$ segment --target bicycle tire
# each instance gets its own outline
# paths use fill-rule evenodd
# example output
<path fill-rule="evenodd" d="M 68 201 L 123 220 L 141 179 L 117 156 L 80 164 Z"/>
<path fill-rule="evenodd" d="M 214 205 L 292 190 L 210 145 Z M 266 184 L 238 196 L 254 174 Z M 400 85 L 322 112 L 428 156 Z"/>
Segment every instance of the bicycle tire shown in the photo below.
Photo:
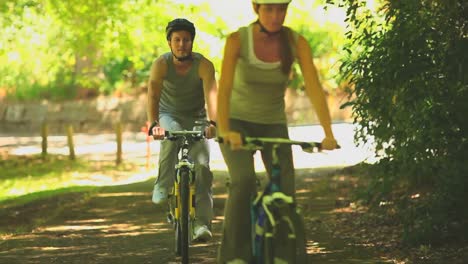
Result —
<path fill-rule="evenodd" d="M 181 213 L 179 221 L 180 225 L 181 233 L 180 242 L 181 250 L 182 264 L 189 264 L 189 243 L 191 235 L 190 228 L 189 218 L 190 218 L 190 206 L 189 202 L 190 196 L 190 182 L 189 184 L 190 178 L 189 171 L 181 169 L 180 174 L 179 184 L 180 192 L 180 203 Z"/>
<path fill-rule="evenodd" d="M 175 241 L 174 248 L 176 256 L 182 256 L 182 230 L 180 224 L 180 215 L 177 219 L 173 217 L 173 225 L 175 233 Z M 171 209 L 170 209 L 173 214 L 173 216 L 175 216 L 175 210 L 179 210 L 178 206 L 176 204 L 180 202 L 176 201 L 181 197 L 173 197 L 175 198 L 171 201 L 172 205 Z"/>
<path fill-rule="evenodd" d="M 264 241 L 262 245 L 263 249 L 262 248 L 263 254 L 263 255 L 260 263 L 271 264 L 275 263 L 274 262 L 274 251 L 273 253 L 274 247 L 274 238 L 265 234 Z M 266 233 L 270 233 L 273 231 L 271 226 L 269 221 L 265 227 L 265 231 Z"/>
<path fill-rule="evenodd" d="M 175 223 L 175 252 L 177 256 L 182 256 L 182 242 L 181 244 L 182 238 L 182 233 L 181 226 L 179 220 Z"/>
<path fill-rule="evenodd" d="M 179 219 L 175 219 L 175 210 L 177 210 L 176 206 L 178 197 L 174 196 L 172 196 L 168 206 L 169 207 L 168 220 L 172 225 L 175 232 L 175 242 L 174 246 L 176 256 L 181 256 L 181 238 L 182 234 L 180 226 Z"/>
<path fill-rule="evenodd" d="M 309 263 L 308 259 L 307 250 L 307 237 L 305 227 L 304 219 L 299 209 L 295 207 L 295 211 L 292 215 L 292 220 L 296 230 L 296 234 L 295 255 L 295 262 L 299 264 L 308 263 Z"/>

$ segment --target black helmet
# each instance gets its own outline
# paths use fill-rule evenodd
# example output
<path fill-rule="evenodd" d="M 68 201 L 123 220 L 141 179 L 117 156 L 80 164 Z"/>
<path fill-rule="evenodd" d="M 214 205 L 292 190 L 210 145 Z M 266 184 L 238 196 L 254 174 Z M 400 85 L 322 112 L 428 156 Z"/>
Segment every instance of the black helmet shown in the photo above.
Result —
<path fill-rule="evenodd" d="M 186 19 L 182 18 L 177 18 L 169 22 L 166 28 L 166 34 L 167 40 L 170 40 L 171 35 L 173 31 L 178 31 L 182 30 L 187 31 L 191 34 L 192 38 L 192 40 L 194 40 L 195 34 L 195 29 L 194 24 Z"/>

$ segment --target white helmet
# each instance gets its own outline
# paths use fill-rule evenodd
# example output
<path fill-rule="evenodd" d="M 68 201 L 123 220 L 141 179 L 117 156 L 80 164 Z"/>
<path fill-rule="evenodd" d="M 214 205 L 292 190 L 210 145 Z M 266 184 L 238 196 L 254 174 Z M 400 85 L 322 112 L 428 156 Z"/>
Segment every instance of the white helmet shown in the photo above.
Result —
<path fill-rule="evenodd" d="M 258 4 L 287 4 L 291 2 L 291 0 L 252 0 L 253 3 Z"/>

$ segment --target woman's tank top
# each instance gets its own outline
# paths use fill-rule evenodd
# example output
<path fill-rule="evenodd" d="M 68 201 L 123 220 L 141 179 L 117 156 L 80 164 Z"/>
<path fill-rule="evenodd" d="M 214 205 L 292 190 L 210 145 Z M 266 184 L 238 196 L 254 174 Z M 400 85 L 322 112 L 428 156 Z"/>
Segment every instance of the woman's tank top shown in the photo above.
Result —
<path fill-rule="evenodd" d="M 252 24 L 249 26 L 239 28 L 240 38 L 241 44 L 240 53 L 235 70 L 234 80 L 230 104 L 230 117 L 235 119 L 264 124 L 283 124 L 287 122 L 286 118 L 284 96 L 289 76 L 282 72 L 280 62 L 269 63 L 264 62 L 255 57 L 253 46 Z M 297 34 L 293 31 L 294 39 L 297 39 Z"/>

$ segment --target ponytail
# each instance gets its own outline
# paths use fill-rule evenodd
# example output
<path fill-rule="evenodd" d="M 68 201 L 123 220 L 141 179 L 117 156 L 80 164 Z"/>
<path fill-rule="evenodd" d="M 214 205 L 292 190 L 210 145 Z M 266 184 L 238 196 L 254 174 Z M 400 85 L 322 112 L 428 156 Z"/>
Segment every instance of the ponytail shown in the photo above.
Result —
<path fill-rule="evenodd" d="M 281 47 L 280 50 L 281 66 L 282 72 L 288 75 L 290 73 L 292 65 L 294 61 L 294 57 L 293 50 L 292 46 L 294 42 L 293 43 L 292 33 L 291 29 L 287 27 L 283 27 L 281 31 L 280 32 L 280 43 Z"/>

